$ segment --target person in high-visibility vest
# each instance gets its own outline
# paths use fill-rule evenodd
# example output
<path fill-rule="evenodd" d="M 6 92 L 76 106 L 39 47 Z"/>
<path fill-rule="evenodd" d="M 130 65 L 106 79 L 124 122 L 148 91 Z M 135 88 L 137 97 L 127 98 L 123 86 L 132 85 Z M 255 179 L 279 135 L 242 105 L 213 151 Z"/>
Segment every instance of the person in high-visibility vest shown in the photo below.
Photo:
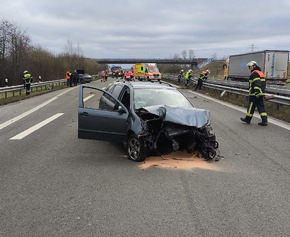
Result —
<path fill-rule="evenodd" d="M 30 91 L 31 85 L 33 78 L 30 73 L 26 70 L 22 73 L 24 74 L 23 77 L 24 88 L 26 89 L 26 94 L 27 96 L 30 95 Z"/>
<path fill-rule="evenodd" d="M 209 70 L 205 70 L 207 71 L 202 71 L 199 76 L 198 79 L 195 89 L 196 91 L 197 89 L 201 90 L 203 83 L 203 81 L 207 80 L 207 77 L 210 72 Z"/>
<path fill-rule="evenodd" d="M 67 71 L 66 74 L 67 86 L 70 86 L 70 81 L 71 71 Z"/>
<path fill-rule="evenodd" d="M 190 69 L 186 72 L 185 77 L 185 84 L 188 85 L 190 80 L 192 76 L 191 73 L 192 73 L 192 69 Z"/>
<path fill-rule="evenodd" d="M 246 115 L 245 117 L 240 118 L 240 120 L 250 125 L 256 106 L 257 108 L 261 118 L 262 122 L 258 123 L 258 125 L 263 126 L 267 126 L 267 115 L 264 104 L 265 91 L 266 87 L 266 82 L 265 77 L 261 69 L 255 61 L 250 61 L 247 65 L 247 66 L 251 72 L 251 74 L 249 78 L 249 102 Z"/>

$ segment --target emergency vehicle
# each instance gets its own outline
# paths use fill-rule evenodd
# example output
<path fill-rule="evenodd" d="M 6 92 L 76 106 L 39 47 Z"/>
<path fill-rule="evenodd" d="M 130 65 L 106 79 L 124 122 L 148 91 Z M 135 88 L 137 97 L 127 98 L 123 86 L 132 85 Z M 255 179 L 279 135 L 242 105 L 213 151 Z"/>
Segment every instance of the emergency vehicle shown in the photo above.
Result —
<path fill-rule="evenodd" d="M 122 67 L 120 66 L 114 66 L 114 64 L 111 68 L 111 71 L 110 69 L 112 77 L 117 77 L 118 78 L 122 70 Z"/>
<path fill-rule="evenodd" d="M 133 65 L 133 70 L 134 76 L 136 79 L 143 80 L 147 80 L 149 81 L 153 79 L 160 80 L 161 78 L 161 73 L 160 73 L 156 63 L 139 63 Z"/>

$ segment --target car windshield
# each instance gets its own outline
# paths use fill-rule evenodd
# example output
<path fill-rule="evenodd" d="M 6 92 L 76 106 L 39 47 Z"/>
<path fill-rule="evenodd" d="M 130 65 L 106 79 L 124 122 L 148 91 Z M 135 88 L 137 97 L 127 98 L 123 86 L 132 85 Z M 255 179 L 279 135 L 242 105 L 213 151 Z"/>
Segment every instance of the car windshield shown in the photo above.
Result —
<path fill-rule="evenodd" d="M 146 89 L 137 89 L 137 87 L 134 91 L 134 103 L 135 109 L 137 109 L 148 106 L 161 105 L 166 105 L 174 107 L 180 107 L 191 108 L 193 107 L 191 103 L 177 90 L 169 89 L 158 89 L 154 88 Z"/>

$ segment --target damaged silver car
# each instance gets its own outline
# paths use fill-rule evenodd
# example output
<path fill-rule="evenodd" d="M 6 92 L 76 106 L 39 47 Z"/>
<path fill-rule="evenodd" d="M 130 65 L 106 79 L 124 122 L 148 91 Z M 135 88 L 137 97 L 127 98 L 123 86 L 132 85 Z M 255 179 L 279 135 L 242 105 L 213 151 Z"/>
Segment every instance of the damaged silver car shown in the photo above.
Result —
<path fill-rule="evenodd" d="M 144 160 L 149 155 L 156 155 L 167 154 L 178 150 L 192 152 L 196 150 L 200 151 L 206 160 L 219 160 L 218 149 L 218 143 L 210 123 L 210 113 L 208 110 L 195 108 L 187 98 L 179 91 L 175 88 L 167 84 L 156 82 L 116 82 L 104 89 L 84 85 L 80 86 L 79 98 L 78 121 L 78 138 L 92 139 L 115 142 L 123 142 L 126 147 L 129 159 L 139 162 Z"/>

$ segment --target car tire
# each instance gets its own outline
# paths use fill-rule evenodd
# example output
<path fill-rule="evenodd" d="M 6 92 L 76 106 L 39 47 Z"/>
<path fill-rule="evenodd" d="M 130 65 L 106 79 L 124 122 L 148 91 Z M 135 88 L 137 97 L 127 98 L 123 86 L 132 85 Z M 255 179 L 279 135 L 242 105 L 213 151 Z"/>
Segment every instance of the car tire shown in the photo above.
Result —
<path fill-rule="evenodd" d="M 131 160 L 138 162 L 144 161 L 147 155 L 147 150 L 145 146 L 144 145 L 143 141 L 141 141 L 135 134 L 131 134 L 133 135 L 130 135 L 127 141 L 127 150 L 128 158 Z"/>

